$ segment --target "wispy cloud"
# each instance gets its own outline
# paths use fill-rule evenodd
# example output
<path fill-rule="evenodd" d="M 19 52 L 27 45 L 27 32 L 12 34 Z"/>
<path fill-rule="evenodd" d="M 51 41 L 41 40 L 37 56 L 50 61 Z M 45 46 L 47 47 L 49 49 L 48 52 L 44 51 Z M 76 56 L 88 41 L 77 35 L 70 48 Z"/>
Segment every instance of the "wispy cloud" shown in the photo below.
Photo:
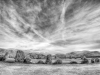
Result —
<path fill-rule="evenodd" d="M 87 1 L 81 0 L 77 0 L 75 3 L 74 0 L 58 0 L 54 2 L 53 0 L 49 1 L 50 0 L 36 1 L 27 0 L 29 1 L 8 0 L 6 3 L 5 0 L 4 1 L 0 1 L 0 47 L 5 48 L 10 48 L 26 50 L 30 50 L 34 51 L 36 50 L 42 52 L 66 52 L 74 51 L 79 50 L 89 50 L 93 49 L 94 50 L 99 49 L 99 45 L 98 40 L 100 40 L 100 5 L 99 7 L 100 3 L 99 0 L 95 0 L 93 1 L 91 0 Z M 50 4 L 48 3 L 51 2 Z"/>

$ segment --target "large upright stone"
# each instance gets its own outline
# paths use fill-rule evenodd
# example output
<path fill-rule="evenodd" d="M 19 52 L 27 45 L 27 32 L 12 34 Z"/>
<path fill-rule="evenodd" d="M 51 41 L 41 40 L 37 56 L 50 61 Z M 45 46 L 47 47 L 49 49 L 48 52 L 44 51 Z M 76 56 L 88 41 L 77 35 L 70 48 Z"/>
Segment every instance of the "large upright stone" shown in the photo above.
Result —
<path fill-rule="evenodd" d="M 20 50 L 19 49 L 16 53 L 15 60 L 17 62 L 24 62 L 25 56 L 24 52 Z"/>
<path fill-rule="evenodd" d="M 46 60 L 46 64 L 52 64 L 52 57 L 49 53 L 49 55 L 47 55 Z"/>
<path fill-rule="evenodd" d="M 31 63 L 31 59 L 29 54 L 28 54 L 26 55 L 25 56 L 24 63 L 30 64 Z"/>
<path fill-rule="evenodd" d="M 87 56 L 83 56 L 81 64 L 88 64 L 89 62 L 87 58 L 85 57 Z"/>
<path fill-rule="evenodd" d="M 99 62 L 99 58 L 95 58 L 95 62 L 98 63 Z"/>
<path fill-rule="evenodd" d="M 5 55 L 5 62 L 11 63 L 15 63 L 15 55 L 16 55 L 15 51 L 11 50 L 8 50 Z"/>
<path fill-rule="evenodd" d="M 91 62 L 91 63 L 95 63 L 95 61 L 92 57 Z"/>

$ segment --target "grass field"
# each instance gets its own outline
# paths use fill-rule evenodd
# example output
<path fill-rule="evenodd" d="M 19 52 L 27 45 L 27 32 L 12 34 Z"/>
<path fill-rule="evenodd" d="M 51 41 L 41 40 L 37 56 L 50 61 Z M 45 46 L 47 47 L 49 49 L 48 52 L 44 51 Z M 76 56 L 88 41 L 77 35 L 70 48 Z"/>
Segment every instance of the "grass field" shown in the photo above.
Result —
<path fill-rule="evenodd" d="M 2 63 L 1 61 L 0 66 L 0 75 L 100 75 L 100 64 L 88 64 L 84 65 L 84 64 L 71 65 L 65 64 L 67 65 L 63 64 L 65 65 L 43 65 L 29 64 L 24 64 L 10 63 Z"/>

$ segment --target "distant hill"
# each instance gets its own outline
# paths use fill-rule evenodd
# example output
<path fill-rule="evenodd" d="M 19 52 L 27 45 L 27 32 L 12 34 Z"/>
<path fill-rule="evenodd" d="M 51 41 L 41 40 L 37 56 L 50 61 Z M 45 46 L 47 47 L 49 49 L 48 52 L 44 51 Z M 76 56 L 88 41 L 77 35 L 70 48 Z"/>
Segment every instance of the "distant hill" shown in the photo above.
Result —
<path fill-rule="evenodd" d="M 84 56 L 89 57 L 100 56 L 100 52 L 98 51 L 77 51 L 69 53 L 68 54 L 67 52 L 66 57 L 80 57 Z"/>

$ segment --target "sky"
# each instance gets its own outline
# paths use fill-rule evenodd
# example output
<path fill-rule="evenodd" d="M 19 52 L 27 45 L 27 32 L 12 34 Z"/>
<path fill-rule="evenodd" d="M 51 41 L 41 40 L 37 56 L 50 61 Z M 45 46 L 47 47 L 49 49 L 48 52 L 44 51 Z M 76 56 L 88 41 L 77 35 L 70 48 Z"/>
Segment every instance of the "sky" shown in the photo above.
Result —
<path fill-rule="evenodd" d="M 57 53 L 57 52 L 61 53 L 65 53 L 75 51 L 82 51 L 86 50 L 95 51 L 99 51 L 100 47 L 100 4 L 100 0 L 0 0 L 0 48 L 9 49 L 16 49 L 27 50 L 35 52 L 40 52 Z"/>

